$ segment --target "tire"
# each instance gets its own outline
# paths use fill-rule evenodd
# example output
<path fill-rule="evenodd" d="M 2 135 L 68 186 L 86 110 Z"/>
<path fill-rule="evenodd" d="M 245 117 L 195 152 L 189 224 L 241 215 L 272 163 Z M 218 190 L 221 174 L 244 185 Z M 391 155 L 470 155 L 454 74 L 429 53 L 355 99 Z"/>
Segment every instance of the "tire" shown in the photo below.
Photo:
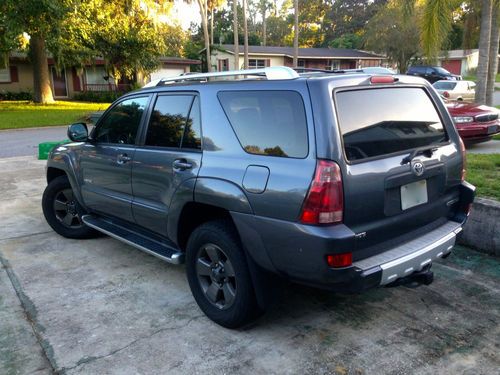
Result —
<path fill-rule="evenodd" d="M 80 217 L 86 213 L 75 198 L 70 184 L 68 178 L 64 175 L 53 179 L 47 186 L 43 194 L 42 201 L 42 205 L 43 213 L 47 222 L 55 232 L 64 237 L 68 238 L 79 239 L 92 238 L 97 236 L 98 232 L 84 224 Z"/>
<path fill-rule="evenodd" d="M 244 252 L 232 223 L 225 220 L 206 222 L 194 230 L 188 241 L 186 253 L 186 272 L 191 291 L 199 307 L 212 321 L 226 328 L 238 328 L 256 319 L 262 312 L 258 306 L 253 285 Z"/>

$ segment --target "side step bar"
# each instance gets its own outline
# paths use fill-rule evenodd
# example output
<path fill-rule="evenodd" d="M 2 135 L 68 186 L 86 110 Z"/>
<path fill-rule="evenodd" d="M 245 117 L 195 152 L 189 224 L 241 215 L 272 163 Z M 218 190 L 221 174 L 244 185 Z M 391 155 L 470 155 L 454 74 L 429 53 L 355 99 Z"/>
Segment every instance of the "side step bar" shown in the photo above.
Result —
<path fill-rule="evenodd" d="M 154 240 L 136 232 L 112 222 L 104 218 L 91 215 L 83 215 L 82 220 L 86 225 L 123 242 L 172 264 L 180 264 L 184 263 L 184 253 L 172 246 L 165 243 Z"/>

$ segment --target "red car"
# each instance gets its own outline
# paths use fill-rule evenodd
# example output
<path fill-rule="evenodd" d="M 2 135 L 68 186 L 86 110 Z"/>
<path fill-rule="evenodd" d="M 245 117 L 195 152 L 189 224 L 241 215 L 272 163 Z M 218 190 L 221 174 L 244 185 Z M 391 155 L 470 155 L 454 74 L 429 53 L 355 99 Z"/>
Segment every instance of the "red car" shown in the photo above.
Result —
<path fill-rule="evenodd" d="M 464 142 L 469 144 L 483 142 L 490 140 L 496 134 L 500 133 L 499 110 L 493 107 L 475 104 L 459 102 L 448 102 L 446 105 L 448 110 L 454 121 L 456 127 L 460 135 Z"/>

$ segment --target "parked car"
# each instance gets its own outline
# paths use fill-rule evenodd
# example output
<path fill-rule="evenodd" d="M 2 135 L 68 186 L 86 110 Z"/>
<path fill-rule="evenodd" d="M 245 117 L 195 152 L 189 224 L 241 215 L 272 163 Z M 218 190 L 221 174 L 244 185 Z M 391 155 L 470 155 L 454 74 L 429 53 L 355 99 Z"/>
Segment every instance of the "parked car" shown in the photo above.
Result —
<path fill-rule="evenodd" d="M 447 99 L 453 101 L 466 101 L 473 102 L 475 98 L 475 88 L 476 84 L 472 81 L 463 81 L 465 80 L 455 81 L 441 80 L 433 83 L 433 87 L 437 90 L 439 94 L 443 95 Z"/>
<path fill-rule="evenodd" d="M 489 141 L 493 138 L 493 136 L 500 133 L 500 129 L 499 112 L 496 108 L 483 105 L 467 103 L 447 102 L 446 106 L 455 124 L 459 134 L 464 142 L 467 144 L 471 144 Z"/>
<path fill-rule="evenodd" d="M 407 72 L 408 75 L 412 75 L 421 77 L 432 83 L 436 82 L 440 80 L 461 80 L 461 76 L 451 74 L 450 72 L 445 69 L 441 67 L 435 66 L 411 66 Z"/>
<path fill-rule="evenodd" d="M 467 218 L 475 188 L 464 180 L 464 149 L 450 116 L 435 90 L 422 79 L 406 76 L 369 75 L 365 73 L 300 76 L 290 68 L 273 67 L 246 71 L 199 74 L 162 80 L 119 98 L 105 112 L 89 135 L 85 124 L 72 124 L 67 131 L 72 142 L 53 149 L 47 163 L 47 185 L 41 202 L 46 220 L 57 233 L 68 238 L 88 238 L 100 231 L 172 264 L 185 263 L 188 282 L 199 308 L 212 320 L 225 327 L 238 327 L 254 319 L 266 309 L 279 280 L 284 278 L 303 284 L 349 293 L 384 286 L 431 284 L 433 277 L 430 267 L 435 259 L 448 257 Z M 240 75 L 247 79 L 215 81 L 211 78 Z"/>

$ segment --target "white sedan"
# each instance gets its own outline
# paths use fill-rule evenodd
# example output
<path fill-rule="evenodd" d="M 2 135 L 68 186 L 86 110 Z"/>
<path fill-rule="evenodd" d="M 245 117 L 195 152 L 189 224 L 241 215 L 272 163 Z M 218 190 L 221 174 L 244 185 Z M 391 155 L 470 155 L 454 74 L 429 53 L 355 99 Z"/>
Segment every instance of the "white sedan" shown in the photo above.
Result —
<path fill-rule="evenodd" d="M 476 84 L 472 81 L 458 80 L 460 81 L 441 80 L 434 83 L 433 86 L 442 96 L 449 100 L 456 101 L 466 101 L 473 102 L 475 95 L 475 88 Z"/>

